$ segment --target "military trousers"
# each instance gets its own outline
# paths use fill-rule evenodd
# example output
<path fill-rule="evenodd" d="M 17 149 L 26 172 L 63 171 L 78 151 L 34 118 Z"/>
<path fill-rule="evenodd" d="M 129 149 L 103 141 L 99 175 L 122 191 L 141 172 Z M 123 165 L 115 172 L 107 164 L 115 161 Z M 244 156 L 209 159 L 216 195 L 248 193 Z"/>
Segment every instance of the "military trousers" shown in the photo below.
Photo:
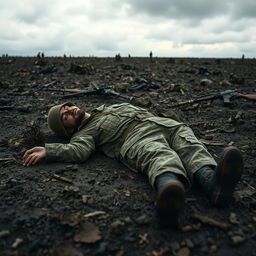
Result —
<path fill-rule="evenodd" d="M 215 167 L 217 165 L 214 159 L 203 144 L 198 140 L 191 129 L 186 125 L 182 123 L 174 122 L 164 126 L 153 122 L 148 121 L 139 124 L 127 138 L 121 149 L 121 155 L 120 159 L 126 166 L 135 171 L 145 173 L 148 177 L 153 189 L 156 177 L 161 174 L 167 172 L 172 172 L 179 176 L 188 190 L 193 182 L 193 174 L 202 167 L 206 165 Z"/>

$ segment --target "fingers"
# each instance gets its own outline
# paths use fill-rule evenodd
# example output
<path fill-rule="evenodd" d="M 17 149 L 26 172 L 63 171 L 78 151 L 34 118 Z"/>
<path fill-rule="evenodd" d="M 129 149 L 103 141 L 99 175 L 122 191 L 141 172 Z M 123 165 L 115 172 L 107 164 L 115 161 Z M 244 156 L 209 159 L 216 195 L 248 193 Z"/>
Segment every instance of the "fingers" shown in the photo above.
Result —
<path fill-rule="evenodd" d="M 32 155 L 28 163 L 28 167 L 30 165 L 33 165 L 40 159 L 38 155 Z"/>
<path fill-rule="evenodd" d="M 41 158 L 40 155 L 40 154 L 37 149 L 38 148 L 33 148 L 31 149 L 26 151 L 23 157 L 22 161 L 24 166 L 28 166 L 33 165 Z"/>
<path fill-rule="evenodd" d="M 28 166 L 32 164 L 35 160 L 36 159 L 36 155 L 32 153 L 30 154 L 29 154 L 25 157 L 23 159 L 23 164 L 24 166 Z"/>
<path fill-rule="evenodd" d="M 44 147 L 34 147 L 34 148 L 27 150 L 24 154 L 23 159 L 22 157 L 22 162 L 24 166 L 28 166 L 36 164 L 40 159 L 45 157 L 46 153 L 46 151 Z"/>
<path fill-rule="evenodd" d="M 29 155 L 23 162 L 23 165 L 26 166 L 35 165 L 33 164 L 37 163 L 40 158 L 41 157 L 37 154 L 33 154 Z"/>
<path fill-rule="evenodd" d="M 35 151 L 35 147 L 33 148 L 32 148 L 28 150 L 24 153 L 23 159 L 26 159 L 27 158 L 29 154 L 33 153 Z"/>

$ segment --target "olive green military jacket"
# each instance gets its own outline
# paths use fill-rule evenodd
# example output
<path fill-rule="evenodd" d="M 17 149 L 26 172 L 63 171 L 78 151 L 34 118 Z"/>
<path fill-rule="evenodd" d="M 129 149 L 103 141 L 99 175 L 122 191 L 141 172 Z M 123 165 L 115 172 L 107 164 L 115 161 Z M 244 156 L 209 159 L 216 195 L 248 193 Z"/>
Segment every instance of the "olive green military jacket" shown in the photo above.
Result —
<path fill-rule="evenodd" d="M 144 122 L 151 122 L 166 127 L 178 126 L 182 124 L 174 120 L 167 118 L 163 118 L 151 115 L 148 111 L 142 108 L 134 106 L 128 103 L 121 104 L 117 104 L 109 106 L 103 105 L 93 111 L 91 117 L 83 121 L 77 132 L 72 137 L 68 144 L 57 143 L 45 144 L 46 152 L 46 161 L 57 161 L 81 163 L 87 160 L 96 149 L 101 151 L 106 155 L 112 158 L 118 158 L 120 153 L 124 155 L 126 151 L 138 141 L 142 139 L 142 137 L 147 135 L 147 133 L 139 134 L 140 138 L 130 135 L 134 132 L 129 130 L 129 140 L 124 142 L 123 134 L 125 133 L 134 120 L 138 120 L 139 124 L 135 128 L 142 127 Z"/>

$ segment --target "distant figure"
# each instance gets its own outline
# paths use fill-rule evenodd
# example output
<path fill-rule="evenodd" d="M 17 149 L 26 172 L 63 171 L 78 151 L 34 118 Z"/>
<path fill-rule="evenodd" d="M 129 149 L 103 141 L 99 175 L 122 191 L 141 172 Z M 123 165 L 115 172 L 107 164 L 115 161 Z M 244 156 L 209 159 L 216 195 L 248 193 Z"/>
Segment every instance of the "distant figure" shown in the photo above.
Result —
<path fill-rule="evenodd" d="M 153 55 L 152 51 L 150 51 L 150 55 L 149 53 L 150 59 L 152 59 Z"/>
<path fill-rule="evenodd" d="M 39 60 L 41 58 L 41 54 L 42 53 L 38 52 L 37 57 Z"/>
<path fill-rule="evenodd" d="M 45 58 L 43 51 L 41 55 L 42 59 L 44 59 L 44 56 Z"/>
<path fill-rule="evenodd" d="M 243 61 L 245 59 L 245 55 L 243 53 L 242 58 Z"/>
<path fill-rule="evenodd" d="M 115 58 L 117 61 L 121 61 L 122 59 L 121 55 L 120 54 L 119 52 L 116 56 L 115 54 Z"/>

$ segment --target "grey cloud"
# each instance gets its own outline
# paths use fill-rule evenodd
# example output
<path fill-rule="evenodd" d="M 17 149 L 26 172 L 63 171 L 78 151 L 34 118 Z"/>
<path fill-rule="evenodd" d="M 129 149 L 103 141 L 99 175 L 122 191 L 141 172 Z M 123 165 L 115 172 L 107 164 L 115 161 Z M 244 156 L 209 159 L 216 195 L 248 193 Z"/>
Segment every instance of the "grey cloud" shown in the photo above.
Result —
<path fill-rule="evenodd" d="M 235 43 L 242 42 L 249 42 L 247 41 L 251 38 L 248 35 L 246 36 L 238 34 L 226 33 L 225 34 L 217 36 L 213 35 L 201 36 L 199 34 L 199 36 L 195 38 L 191 37 L 186 39 L 185 37 L 182 41 L 183 43 L 184 44 L 214 44 L 232 42 L 237 42 Z"/>
<path fill-rule="evenodd" d="M 230 2 L 230 12 L 233 18 L 233 19 L 252 18 L 256 18 L 256 1 L 254 0 L 235 0 L 231 2 L 233 3 L 231 4 Z"/>
<path fill-rule="evenodd" d="M 226 12 L 229 5 L 221 0 L 217 1 L 207 1 L 203 0 L 193 1 L 173 0 L 175 1 L 163 0 L 158 1 L 152 0 L 142 0 L 138 1 L 136 0 L 132 0 L 127 2 L 131 8 L 131 12 L 140 13 L 144 13 L 149 15 L 160 16 L 170 19 L 194 19 L 199 20 L 204 18 L 208 18 L 217 15 L 219 15 Z"/>
<path fill-rule="evenodd" d="M 85 16 L 87 18 L 92 21 L 98 21 L 102 22 L 104 20 L 114 20 L 120 17 L 122 11 L 124 7 L 124 6 L 121 1 L 117 0 L 93 0 L 95 1 L 90 1 L 90 4 L 82 3 L 82 2 L 77 6 L 72 6 L 66 11 L 67 15 L 73 14 L 81 16 Z"/>
<path fill-rule="evenodd" d="M 24 1 L 17 1 L 9 0 L 9 6 L 6 4 L 3 6 L 0 5 L 3 9 L 2 10 L 2 14 L 7 15 L 5 16 L 9 18 L 16 21 L 30 24 L 35 23 L 40 19 L 48 15 L 51 6 L 47 0 L 43 2 L 42 1 L 32 2 L 30 0 Z"/>
<path fill-rule="evenodd" d="M 149 16 L 153 16 L 165 18 L 165 19 L 178 20 L 184 23 L 189 26 L 194 26 L 199 25 L 201 21 L 205 19 L 209 19 L 214 17 L 229 16 L 233 19 L 252 18 L 256 17 L 256 0 L 214 0 L 216 1 L 208 0 L 172 0 L 174 1 L 166 0 L 161 0 L 157 1 L 153 0 L 130 0 L 126 2 L 130 7 L 129 13 L 140 14 L 145 14 Z"/>

